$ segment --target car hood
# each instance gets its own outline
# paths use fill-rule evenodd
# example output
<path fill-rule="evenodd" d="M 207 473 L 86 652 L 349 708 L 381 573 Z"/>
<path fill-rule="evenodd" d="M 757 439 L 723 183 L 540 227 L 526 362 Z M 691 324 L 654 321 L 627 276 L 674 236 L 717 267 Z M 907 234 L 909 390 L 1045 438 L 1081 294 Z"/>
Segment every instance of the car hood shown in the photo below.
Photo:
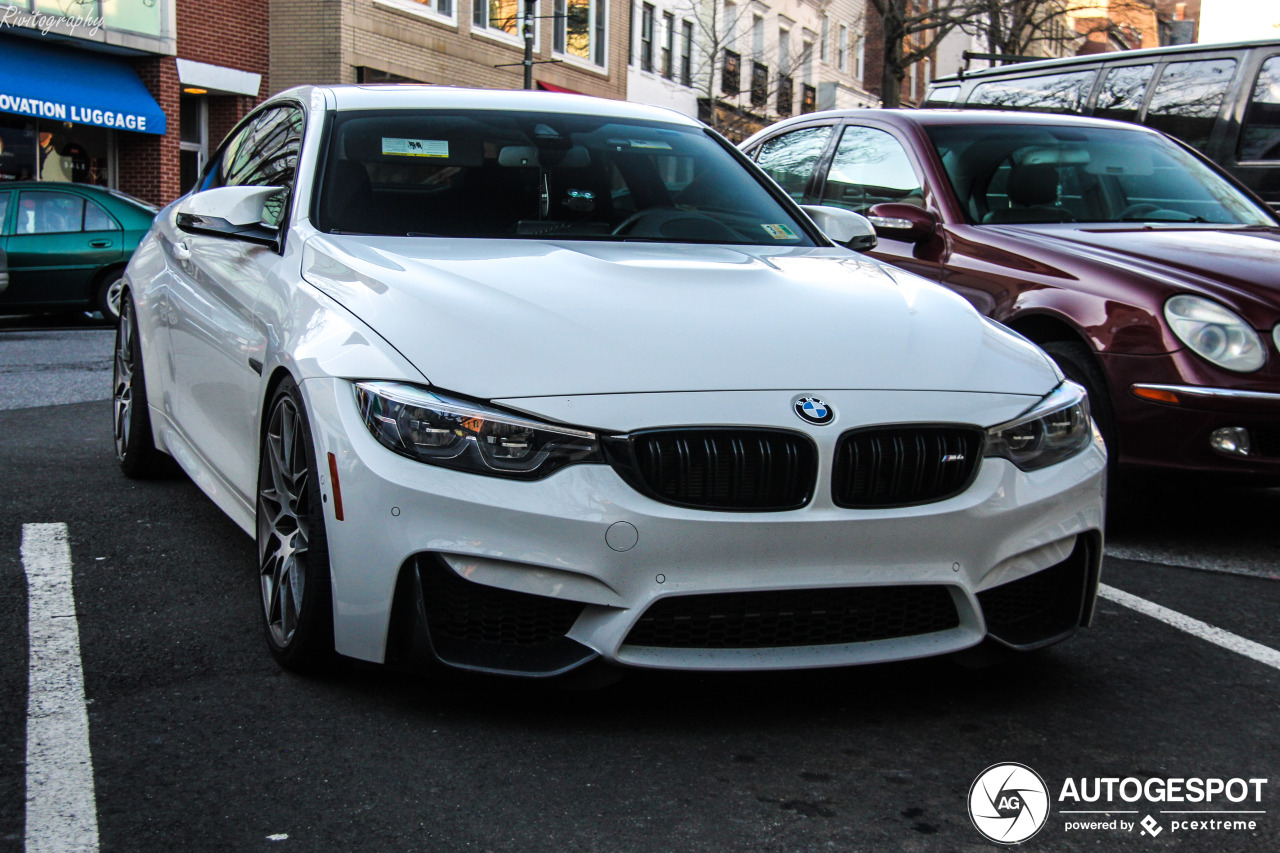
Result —
<path fill-rule="evenodd" d="M 1243 310 L 1248 310 L 1249 302 L 1264 302 L 1274 310 L 1280 285 L 1280 228 L 1183 227 L 1158 225 L 1146 227 L 1000 227 L 1009 234 L 1033 232 L 1037 240 L 1055 243 L 1077 255 L 1084 254 L 1112 265 L 1126 266 L 1145 275 L 1161 277 L 1178 290 L 1188 290 L 1234 302 Z"/>
<path fill-rule="evenodd" d="M 980 316 L 962 299 L 937 285 L 845 250 L 594 242 L 321 236 L 311 237 L 303 252 L 303 276 L 378 332 L 438 387 L 486 399 L 584 394 L 777 389 L 813 390 L 840 389 L 975 391 L 1043 395 L 1060 380 L 1055 367 L 1038 349 Z"/>

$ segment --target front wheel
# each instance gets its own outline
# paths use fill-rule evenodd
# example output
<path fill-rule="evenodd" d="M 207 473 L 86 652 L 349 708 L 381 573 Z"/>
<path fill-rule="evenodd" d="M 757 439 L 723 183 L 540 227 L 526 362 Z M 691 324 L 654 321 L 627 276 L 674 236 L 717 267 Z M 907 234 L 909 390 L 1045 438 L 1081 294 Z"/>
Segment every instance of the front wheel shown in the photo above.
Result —
<path fill-rule="evenodd" d="M 271 398 L 260 458 L 257 505 L 257 531 L 261 609 L 268 646 L 280 665 L 293 671 L 316 672 L 330 662 L 333 652 L 333 623 L 328 550 L 314 448 L 301 394 L 293 379 L 284 379 Z"/>
<path fill-rule="evenodd" d="M 1088 394 L 1091 414 L 1103 438 L 1108 451 L 1108 467 L 1114 471 L 1118 458 L 1118 445 L 1114 415 L 1105 378 L 1091 350 L 1083 344 L 1075 341 L 1050 341 L 1041 346 L 1053 359 L 1068 379 L 1083 386 Z"/>
<path fill-rule="evenodd" d="M 156 448 L 153 439 L 135 305 L 128 294 L 123 294 L 119 306 L 113 364 L 113 434 L 116 457 L 123 474 L 132 479 L 148 479 L 172 473 L 175 466 L 170 458 Z"/>

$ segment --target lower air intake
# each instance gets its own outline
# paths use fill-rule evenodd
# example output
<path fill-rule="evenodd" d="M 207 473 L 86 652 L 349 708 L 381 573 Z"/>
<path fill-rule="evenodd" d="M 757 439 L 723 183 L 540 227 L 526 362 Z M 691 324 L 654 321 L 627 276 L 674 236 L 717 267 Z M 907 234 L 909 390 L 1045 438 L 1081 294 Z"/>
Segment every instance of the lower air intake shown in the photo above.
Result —
<path fill-rule="evenodd" d="M 676 596 L 659 600 L 648 609 L 629 633 L 625 645 L 666 648 L 719 649 L 758 649 L 843 644 L 906 637 L 947 630 L 959 626 L 959 616 L 947 587 L 931 585 L 747 592 Z"/>

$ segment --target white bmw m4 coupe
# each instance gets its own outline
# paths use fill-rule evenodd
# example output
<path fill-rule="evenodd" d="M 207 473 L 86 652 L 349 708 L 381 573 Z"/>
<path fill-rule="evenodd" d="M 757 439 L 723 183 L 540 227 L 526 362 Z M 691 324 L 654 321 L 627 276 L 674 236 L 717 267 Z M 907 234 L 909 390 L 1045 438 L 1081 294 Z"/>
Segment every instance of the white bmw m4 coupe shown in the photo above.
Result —
<path fill-rule="evenodd" d="M 163 209 L 126 271 L 115 358 L 113 430 L 124 474 L 143 479 L 175 463 L 257 543 L 262 618 L 270 651 L 285 668 L 315 671 L 338 655 L 413 669 L 440 667 L 532 677 L 556 676 L 589 664 L 703 671 L 827 667 L 925 657 L 976 647 L 1029 650 L 1062 640 L 1092 620 L 1103 542 L 1106 456 L 1083 395 L 1037 347 L 986 319 L 946 289 L 858 254 L 875 243 L 867 220 L 837 208 L 800 207 L 722 137 L 676 112 L 583 96 L 406 86 L 294 88 L 263 103 L 226 138 L 189 194 Z"/>

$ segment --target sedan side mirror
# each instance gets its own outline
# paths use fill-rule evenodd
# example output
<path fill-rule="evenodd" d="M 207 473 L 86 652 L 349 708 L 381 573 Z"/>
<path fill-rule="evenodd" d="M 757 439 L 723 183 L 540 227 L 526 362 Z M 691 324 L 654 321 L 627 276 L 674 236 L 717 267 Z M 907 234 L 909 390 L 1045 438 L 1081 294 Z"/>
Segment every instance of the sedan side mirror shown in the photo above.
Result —
<path fill-rule="evenodd" d="M 846 209 L 820 205 L 802 205 L 802 209 L 809 215 L 817 227 L 830 239 L 855 251 L 869 251 L 877 245 L 878 239 L 873 225 L 867 218 Z"/>
<path fill-rule="evenodd" d="M 922 242 L 932 236 L 938 222 L 933 214 L 915 205 L 896 203 L 882 203 L 872 206 L 868 211 L 868 217 L 877 232 L 888 238 L 914 243 Z"/>
<path fill-rule="evenodd" d="M 177 227 L 190 233 L 225 237 L 280 249 L 279 227 L 288 190 L 282 187 L 226 186 L 194 193 L 182 201 L 178 207 L 176 221 Z"/>

